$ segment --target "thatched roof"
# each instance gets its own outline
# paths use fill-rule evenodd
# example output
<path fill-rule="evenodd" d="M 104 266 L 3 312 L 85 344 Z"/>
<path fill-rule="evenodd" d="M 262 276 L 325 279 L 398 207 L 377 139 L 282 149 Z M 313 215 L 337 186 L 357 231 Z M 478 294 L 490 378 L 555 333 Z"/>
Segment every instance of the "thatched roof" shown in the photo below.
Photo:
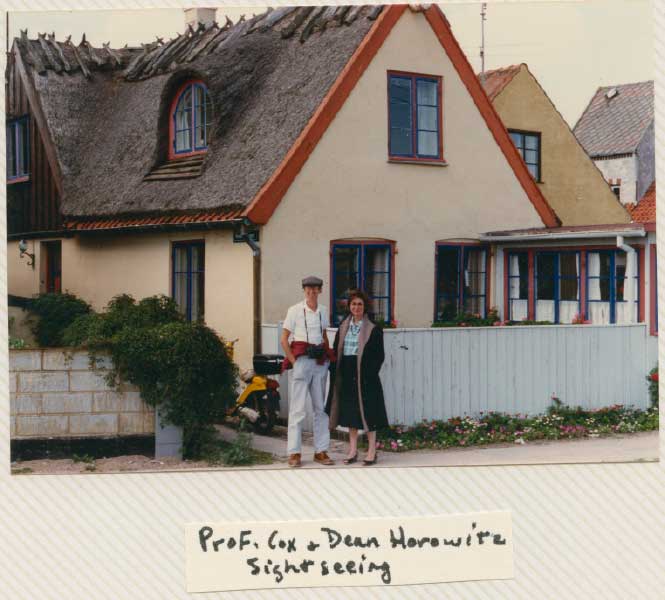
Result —
<path fill-rule="evenodd" d="M 201 26 L 164 43 L 159 40 L 138 48 L 93 48 L 85 41 L 75 47 L 70 41 L 58 42 L 51 36 L 39 36 L 38 40 L 16 39 L 13 52 L 19 52 L 41 102 L 63 177 L 62 213 L 70 217 L 93 217 L 207 210 L 247 205 L 271 176 L 369 30 L 381 6 L 280 8 L 234 24 Z M 214 106 L 213 136 L 199 177 L 173 180 L 145 181 L 144 177 L 166 161 L 168 141 L 168 110 L 176 87 L 191 76 L 205 80 Z"/>

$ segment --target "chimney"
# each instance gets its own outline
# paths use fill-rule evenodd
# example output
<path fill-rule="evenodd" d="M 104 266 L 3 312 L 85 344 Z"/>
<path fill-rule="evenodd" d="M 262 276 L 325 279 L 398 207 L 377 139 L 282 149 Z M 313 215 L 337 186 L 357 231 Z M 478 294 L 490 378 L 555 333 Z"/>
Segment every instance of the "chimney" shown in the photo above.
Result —
<path fill-rule="evenodd" d="M 185 23 L 186 27 L 190 25 L 195 29 L 197 28 L 199 23 L 203 23 L 207 28 L 211 26 L 215 19 L 217 8 L 193 7 L 195 8 L 188 8 L 184 10 L 185 16 Z"/>

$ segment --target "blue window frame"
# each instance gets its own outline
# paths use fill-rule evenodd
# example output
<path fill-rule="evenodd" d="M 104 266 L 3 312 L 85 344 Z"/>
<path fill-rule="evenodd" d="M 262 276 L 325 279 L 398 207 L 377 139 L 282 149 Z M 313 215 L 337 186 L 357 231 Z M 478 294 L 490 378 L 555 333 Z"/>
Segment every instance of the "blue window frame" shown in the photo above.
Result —
<path fill-rule="evenodd" d="M 332 294 L 332 323 L 339 324 L 348 312 L 347 305 L 348 293 L 351 289 L 361 288 L 373 302 L 369 314 L 372 319 L 389 323 L 392 319 L 393 293 L 393 274 L 392 270 L 393 256 L 392 244 L 368 242 L 358 242 L 356 243 L 334 243 L 331 250 Z"/>
<path fill-rule="evenodd" d="M 173 151 L 175 155 L 207 151 L 212 122 L 212 105 L 208 91 L 204 84 L 200 82 L 192 82 L 182 88 L 176 102 L 172 117 L 173 121 Z"/>
<path fill-rule="evenodd" d="M 513 142 L 517 148 L 528 169 L 536 181 L 541 182 L 541 134 L 536 132 L 530 132 L 514 130 L 509 130 L 509 134 Z"/>
<path fill-rule="evenodd" d="M 25 180 L 29 177 L 30 159 L 29 134 L 29 119 L 27 115 L 16 119 L 8 120 L 6 127 L 7 178 L 8 182 L 19 180 Z"/>
<path fill-rule="evenodd" d="M 204 285 L 205 263 L 205 247 L 203 241 L 183 242 L 174 243 L 172 249 L 172 296 L 178 306 L 180 311 L 188 321 L 202 321 L 204 317 Z"/>
<path fill-rule="evenodd" d="M 390 158 L 405 159 L 442 160 L 441 93 L 441 77 L 436 77 L 388 72 L 389 125 L 389 154 Z"/>
<path fill-rule="evenodd" d="M 626 273 L 628 257 L 623 250 L 601 250 L 587 251 L 586 286 L 587 291 L 585 313 L 587 318 L 591 319 L 594 323 L 614 323 L 637 322 L 639 314 L 639 261 L 634 265 L 633 286 L 632 294 L 634 298 L 630 307 L 627 300 L 628 292 L 626 285 Z"/>
<path fill-rule="evenodd" d="M 436 294 L 435 321 L 449 321 L 454 319 L 460 312 L 478 314 L 482 317 L 486 317 L 487 293 L 487 248 L 483 246 L 469 245 L 457 245 L 439 244 L 437 248 L 436 265 Z"/>
<path fill-rule="evenodd" d="M 578 251 L 568 251 L 556 252 L 540 251 L 535 254 L 535 306 L 536 320 L 558 323 L 571 323 L 575 317 L 580 315 L 580 256 Z"/>

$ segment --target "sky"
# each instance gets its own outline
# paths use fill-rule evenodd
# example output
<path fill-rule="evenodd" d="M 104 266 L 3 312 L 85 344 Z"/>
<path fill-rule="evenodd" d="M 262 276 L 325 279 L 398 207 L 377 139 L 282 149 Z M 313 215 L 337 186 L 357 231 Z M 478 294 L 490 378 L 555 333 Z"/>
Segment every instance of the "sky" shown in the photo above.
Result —
<path fill-rule="evenodd" d="M 485 68 L 490 69 L 525 62 L 568 123 L 573 126 L 598 87 L 653 79 L 655 74 L 653 0 L 577 0 L 559 2 L 537 1 L 488 2 L 485 26 Z M 9 14 L 9 31 L 11 37 L 19 35 L 19 30 L 28 28 L 29 37 L 36 37 L 37 32 L 55 32 L 59 41 L 71 34 L 73 41 L 78 42 L 85 31 L 87 40 L 97 46 L 110 41 L 113 48 L 153 41 L 157 36 L 169 39 L 184 30 L 184 12 L 180 9 L 37 12 L 14 12 Z M 481 40 L 480 3 L 454 3 L 441 4 L 455 35 L 475 70 L 480 71 L 479 51 Z M 216 19 L 222 24 L 227 13 L 234 22 L 243 12 L 248 18 L 263 11 L 264 7 L 256 5 L 241 9 L 225 7 L 220 3 Z"/>

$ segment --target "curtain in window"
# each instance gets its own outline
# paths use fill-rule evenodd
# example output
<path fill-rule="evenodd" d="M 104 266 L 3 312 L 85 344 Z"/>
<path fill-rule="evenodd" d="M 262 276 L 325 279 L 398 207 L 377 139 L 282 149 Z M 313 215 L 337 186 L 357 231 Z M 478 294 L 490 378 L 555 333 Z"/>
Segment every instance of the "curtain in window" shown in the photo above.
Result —
<path fill-rule="evenodd" d="M 486 263 L 486 251 L 483 249 L 476 249 L 466 248 L 464 254 L 464 311 L 484 316 L 485 312 L 485 285 Z"/>
<path fill-rule="evenodd" d="M 187 315 L 187 247 L 176 247 L 174 253 L 174 299 L 182 315 Z"/>
<path fill-rule="evenodd" d="M 192 133 L 192 87 L 190 86 L 183 93 L 178 103 L 175 114 L 175 149 L 179 152 L 188 151 L 192 149 L 192 141 L 191 137 Z"/>
<path fill-rule="evenodd" d="M 638 307 L 637 302 L 638 296 L 637 287 L 638 283 L 637 278 L 638 271 L 637 264 L 637 252 L 626 253 L 622 252 L 617 252 L 615 269 L 616 275 L 616 287 L 617 291 L 616 296 L 617 300 L 616 305 L 616 323 L 633 323 L 637 322 L 638 314 Z M 621 279 L 621 271 L 625 273 Z"/>
<path fill-rule="evenodd" d="M 601 289 L 601 255 L 597 252 L 592 252 L 587 254 L 587 265 L 588 287 L 587 291 L 588 307 L 588 318 L 595 324 L 610 324 L 610 306 L 609 297 Z"/>
<path fill-rule="evenodd" d="M 389 251 L 387 247 L 367 247 L 365 257 L 365 291 L 372 300 L 372 313 L 375 318 L 389 320 L 389 301 L 390 291 L 389 270 L 390 266 L 389 261 Z"/>
<path fill-rule="evenodd" d="M 515 321 L 522 321 L 528 317 L 528 260 L 526 255 L 511 255 L 509 258 L 509 307 L 508 318 Z M 520 269 L 520 261 L 522 264 L 522 269 Z M 526 286 L 527 290 L 523 290 Z"/>

